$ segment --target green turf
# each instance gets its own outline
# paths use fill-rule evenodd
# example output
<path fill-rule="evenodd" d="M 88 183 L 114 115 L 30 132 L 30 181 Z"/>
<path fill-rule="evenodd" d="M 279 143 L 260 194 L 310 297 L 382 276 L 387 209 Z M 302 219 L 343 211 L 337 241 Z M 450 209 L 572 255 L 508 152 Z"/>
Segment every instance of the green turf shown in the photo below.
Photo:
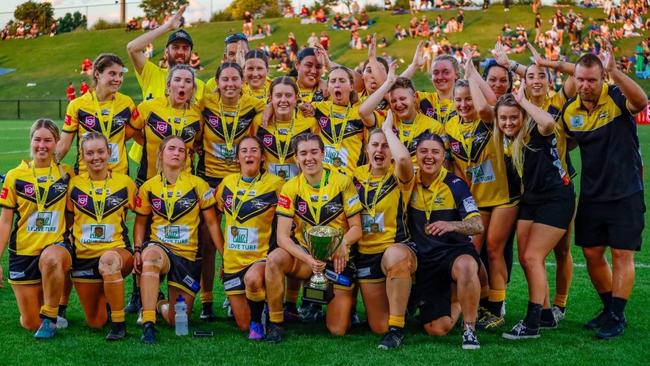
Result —
<path fill-rule="evenodd" d="M 567 318 L 558 329 L 544 332 L 541 340 L 514 342 L 503 340 L 499 333 L 523 317 L 527 300 L 526 283 L 521 268 L 515 264 L 507 301 L 507 326 L 497 332 L 479 332 L 482 349 L 474 352 L 461 350 L 459 328 L 443 338 L 433 338 L 425 336 L 415 320 L 408 321 L 405 342 L 401 349 L 391 352 L 383 352 L 375 349 L 378 337 L 365 328 L 353 329 L 346 337 L 336 338 L 328 335 L 324 325 L 288 325 L 286 341 L 276 345 L 249 342 L 232 321 L 226 321 L 224 310 L 217 306 L 219 320 L 213 324 L 202 324 L 195 309 L 190 326 L 191 330 L 213 330 L 216 337 L 204 339 L 179 338 L 161 322 L 159 326 L 158 345 L 145 347 L 139 343 L 140 328 L 135 325 L 135 316 L 127 315 L 129 335 L 123 342 L 108 344 L 103 339 L 107 330 L 91 330 L 84 325 L 84 317 L 74 291 L 68 313 L 70 327 L 58 334 L 55 340 L 42 342 L 33 341 L 32 334 L 19 326 L 19 314 L 10 287 L 0 288 L 0 352 L 2 365 L 35 364 L 86 364 L 95 360 L 99 364 L 151 364 L 183 359 L 193 364 L 335 364 L 342 365 L 451 363 L 467 365 L 480 364 L 543 364 L 558 363 L 575 365 L 624 363 L 634 365 L 647 363 L 648 334 L 650 319 L 645 302 L 650 295 L 650 256 L 646 247 L 637 257 L 638 268 L 635 289 L 626 311 L 629 324 L 625 337 L 611 341 L 596 341 L 592 332 L 583 330 L 582 324 L 592 317 L 599 308 L 599 302 L 588 278 L 581 253 L 574 247 L 575 274 L 569 300 Z M 31 121 L 0 121 L 0 145 L 5 153 L 0 155 L 0 173 L 4 174 L 21 159 L 28 159 L 28 142 L 26 136 Z M 639 130 L 643 155 L 649 155 L 650 127 L 642 125 Z M 215 286 L 215 304 L 221 304 L 224 298 L 222 285 L 218 280 Z M 578 154 L 574 150 L 573 157 L 579 171 L 580 162 Z M 548 266 L 549 274 L 553 279 L 555 267 Z M 75 151 L 71 151 L 65 162 L 71 162 Z M 644 234 L 645 246 L 649 235 L 647 230 Z M 6 274 L 6 254 L 2 262 Z M 360 314 L 364 318 L 363 307 L 359 305 Z"/>

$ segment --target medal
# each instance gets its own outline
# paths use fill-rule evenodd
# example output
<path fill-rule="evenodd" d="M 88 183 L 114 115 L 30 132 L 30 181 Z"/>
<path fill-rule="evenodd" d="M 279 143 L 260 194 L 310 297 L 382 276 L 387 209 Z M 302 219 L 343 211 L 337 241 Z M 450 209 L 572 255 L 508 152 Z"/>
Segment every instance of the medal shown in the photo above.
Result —
<path fill-rule="evenodd" d="M 307 205 L 312 216 L 315 226 L 319 224 L 320 220 L 325 182 L 329 174 L 329 170 L 323 169 L 321 173 L 321 178 L 316 202 L 314 203 L 309 192 L 302 197 L 311 197 L 307 201 Z M 306 183 L 306 180 L 303 174 L 303 179 Z M 302 184 L 300 190 L 302 193 Z"/>
<path fill-rule="evenodd" d="M 347 127 L 349 111 L 351 107 L 349 103 L 346 108 L 345 114 L 335 113 L 333 111 L 333 102 L 330 102 L 329 107 L 329 112 L 328 116 L 330 120 L 330 124 L 332 139 L 333 144 L 336 151 L 339 152 L 341 151 L 341 146 L 344 139 L 345 131 Z M 336 133 L 336 125 L 334 119 L 342 120 L 340 127 L 339 133 Z M 342 166 L 342 160 L 338 157 L 334 159 L 334 165 L 338 167 Z M 337 163 L 337 158 L 338 160 L 338 166 Z"/>
<path fill-rule="evenodd" d="M 255 185 L 261 178 L 261 174 L 259 172 L 257 175 L 249 185 L 247 189 L 245 190 L 243 195 L 241 199 L 237 201 L 239 197 L 239 183 L 243 180 L 241 175 L 240 175 L 235 189 L 231 211 L 234 223 L 238 222 L 238 215 L 243 205 L 247 200 L 246 198 L 248 197 L 252 189 Z M 237 236 L 234 232 L 232 236 Z"/>
<path fill-rule="evenodd" d="M 39 180 L 36 174 L 35 164 L 33 160 L 31 164 L 32 166 L 32 173 L 34 180 L 34 193 L 37 206 L 37 212 L 44 212 L 50 186 L 53 179 L 52 172 L 54 163 L 53 159 L 50 163 L 49 170 L 44 183 L 43 190 L 43 194 L 41 194 L 41 188 Z"/>
<path fill-rule="evenodd" d="M 291 125 L 289 127 L 286 134 L 287 138 L 283 147 L 280 137 L 280 132 L 278 126 L 276 125 L 273 133 L 276 143 L 279 164 L 284 164 L 289 152 L 289 150 L 293 133 L 295 117 L 295 111 L 289 124 Z"/>
<path fill-rule="evenodd" d="M 426 226 L 430 223 L 431 215 L 434 210 L 434 206 L 437 199 L 438 194 L 444 178 L 447 174 L 447 170 L 442 166 L 438 175 L 429 187 L 429 188 L 433 187 L 434 190 L 432 196 L 431 202 L 429 202 L 424 196 L 421 182 L 417 183 L 418 194 L 418 198 L 422 200 L 424 210 L 426 219 L 424 225 L 425 233 L 426 231 Z"/>
<path fill-rule="evenodd" d="M 378 233 L 380 232 L 379 225 L 378 223 L 374 222 L 370 225 L 370 229 L 372 233 Z"/>
<path fill-rule="evenodd" d="M 99 123 L 102 134 L 109 140 L 111 136 L 112 128 L 114 113 L 115 96 L 114 95 L 110 105 L 110 111 L 108 115 L 108 118 L 105 122 L 103 119 L 103 115 L 97 96 L 96 92 L 91 92 L 91 99 L 93 100 L 95 109 L 95 115 Z"/>
<path fill-rule="evenodd" d="M 219 104 L 220 108 L 220 117 L 222 121 L 223 133 L 224 138 L 226 145 L 227 152 L 229 156 L 233 151 L 233 157 L 226 158 L 228 164 L 232 164 L 234 161 L 234 142 L 237 130 L 239 119 L 240 109 L 240 105 L 238 102 L 233 118 L 232 128 L 229 131 L 227 123 L 225 119 L 226 114 L 224 111 L 224 107 L 222 102 L 220 100 Z"/>
<path fill-rule="evenodd" d="M 107 194 L 107 186 L 109 178 L 108 175 L 104 182 L 103 187 L 100 189 L 94 187 L 92 180 L 89 179 L 90 187 L 91 187 L 90 194 L 93 199 L 95 213 L 96 219 L 98 223 L 102 222 L 105 206 L 105 202 Z"/>
<path fill-rule="evenodd" d="M 338 155 L 337 157 L 333 159 L 333 165 L 338 168 L 342 166 L 342 160 Z"/>
<path fill-rule="evenodd" d="M 180 197 L 181 193 L 180 189 L 169 192 L 167 184 L 167 180 L 163 173 L 161 173 L 161 181 L 163 188 L 161 195 L 165 206 L 166 214 L 168 222 L 172 222 L 173 215 L 175 207 L 175 204 L 179 197 Z M 176 181 L 175 186 L 179 185 L 181 178 L 180 174 Z M 171 197 L 169 196 L 171 192 Z"/>
<path fill-rule="evenodd" d="M 378 201 L 381 194 L 382 188 L 392 175 L 393 174 L 389 172 L 382 177 L 378 184 L 373 197 L 372 201 L 369 200 L 369 193 L 371 185 L 370 178 L 366 179 L 363 184 L 364 188 L 364 200 L 363 205 L 372 221 L 370 225 L 370 229 L 372 233 L 376 233 L 380 232 L 380 228 L 378 223 L 376 221 L 376 210 Z"/>

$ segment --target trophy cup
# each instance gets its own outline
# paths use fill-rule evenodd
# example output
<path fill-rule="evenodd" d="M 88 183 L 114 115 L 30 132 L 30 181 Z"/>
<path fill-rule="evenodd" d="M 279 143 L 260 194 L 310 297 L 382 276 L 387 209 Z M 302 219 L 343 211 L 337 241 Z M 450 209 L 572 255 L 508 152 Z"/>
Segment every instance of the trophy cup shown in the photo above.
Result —
<path fill-rule="evenodd" d="M 325 262 L 338 250 L 342 242 L 343 236 L 343 231 L 329 226 L 314 226 L 307 230 L 303 228 L 303 237 L 311 254 L 315 259 Z M 309 283 L 304 285 L 303 299 L 319 304 L 328 304 L 334 296 L 333 291 L 332 284 L 328 281 L 323 272 L 315 273 L 311 276 Z"/>

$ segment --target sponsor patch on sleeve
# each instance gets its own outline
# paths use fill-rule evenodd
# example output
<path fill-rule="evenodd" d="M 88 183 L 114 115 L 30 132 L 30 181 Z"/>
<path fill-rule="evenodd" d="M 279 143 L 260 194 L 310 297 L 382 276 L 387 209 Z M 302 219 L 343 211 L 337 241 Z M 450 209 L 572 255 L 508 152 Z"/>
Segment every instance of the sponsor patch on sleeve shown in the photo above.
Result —
<path fill-rule="evenodd" d="M 133 109 L 131 116 L 131 120 L 135 121 L 139 116 L 139 113 L 137 107 Z"/>
<path fill-rule="evenodd" d="M 474 212 L 478 211 L 474 198 L 470 196 L 471 197 L 468 197 L 463 200 L 463 204 L 464 208 L 467 213 Z"/>
<path fill-rule="evenodd" d="M 0 193 L 0 199 L 6 199 L 8 196 L 8 188 L 4 187 L 3 187 Z"/>
<path fill-rule="evenodd" d="M 135 199 L 135 204 L 137 208 L 142 207 L 142 199 L 138 196 L 136 196 Z"/>
<path fill-rule="evenodd" d="M 355 194 L 355 195 L 348 199 L 347 201 L 347 205 L 349 206 L 353 206 L 355 204 L 360 202 L 359 196 Z"/>
<path fill-rule="evenodd" d="M 64 120 L 64 124 L 69 126 L 70 125 L 72 124 L 72 117 L 70 115 L 66 114 Z"/>
<path fill-rule="evenodd" d="M 209 188 L 203 195 L 203 200 L 208 200 L 214 196 L 215 190 L 213 188 Z"/>
<path fill-rule="evenodd" d="M 291 205 L 291 200 L 288 196 L 281 194 L 280 195 L 278 201 L 278 205 L 286 209 L 289 209 Z"/>

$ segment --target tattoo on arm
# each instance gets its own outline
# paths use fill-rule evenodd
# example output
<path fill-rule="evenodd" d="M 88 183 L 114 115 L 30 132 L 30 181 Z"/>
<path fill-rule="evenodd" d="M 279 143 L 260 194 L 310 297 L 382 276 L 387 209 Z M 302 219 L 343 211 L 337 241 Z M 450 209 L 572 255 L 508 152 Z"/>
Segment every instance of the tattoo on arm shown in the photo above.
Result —
<path fill-rule="evenodd" d="M 466 235 L 475 235 L 481 233 L 483 230 L 482 222 L 480 217 L 474 217 L 467 220 L 462 221 L 458 221 L 454 224 L 456 225 L 455 231 L 461 234 Z"/>

